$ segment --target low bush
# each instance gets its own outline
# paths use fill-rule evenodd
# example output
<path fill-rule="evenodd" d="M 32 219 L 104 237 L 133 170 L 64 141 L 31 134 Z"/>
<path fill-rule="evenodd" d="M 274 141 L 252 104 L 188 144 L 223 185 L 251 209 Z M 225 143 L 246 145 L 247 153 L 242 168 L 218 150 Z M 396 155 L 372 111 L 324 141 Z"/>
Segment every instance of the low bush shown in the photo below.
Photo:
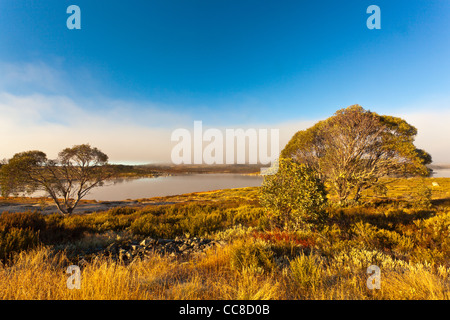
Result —
<path fill-rule="evenodd" d="M 138 218 L 131 224 L 130 229 L 133 234 L 143 236 L 149 236 L 155 238 L 173 238 L 179 235 L 182 235 L 181 229 L 178 222 L 178 219 L 167 217 L 164 215 L 159 216 L 155 216 L 151 214 L 147 214 Z"/>
<path fill-rule="evenodd" d="M 225 212 L 227 216 L 227 220 L 228 220 L 230 224 L 234 225 L 239 224 L 258 225 L 260 223 L 260 219 L 264 217 L 265 213 L 263 208 L 249 205 L 241 205 L 234 208 L 227 209 Z"/>
<path fill-rule="evenodd" d="M 19 252 L 37 246 L 39 243 L 39 237 L 40 231 L 45 229 L 46 224 L 41 215 L 35 212 L 15 213 L 4 212 L 0 216 L 0 259 L 4 261 L 10 259 L 15 252 Z"/>
<path fill-rule="evenodd" d="M 42 215 L 36 212 L 16 212 L 12 213 L 8 212 L 3 212 L 0 216 L 0 230 L 7 230 L 11 228 L 26 229 L 28 228 L 32 230 L 40 230 L 44 229 L 46 224 L 45 220 Z"/>
<path fill-rule="evenodd" d="M 283 231 L 275 230 L 277 231 L 261 232 L 255 232 L 251 235 L 256 239 L 259 239 L 264 241 L 269 244 L 274 254 L 277 258 L 285 259 L 289 259 L 297 256 L 305 252 L 309 252 L 314 245 L 315 245 L 315 241 L 310 236 L 304 235 L 299 235 L 298 233 Z"/>
<path fill-rule="evenodd" d="M 290 261 L 290 265 L 291 277 L 296 286 L 297 284 L 301 289 L 314 291 L 319 287 L 322 282 L 322 270 L 323 264 L 321 258 L 313 254 L 308 255 L 302 254 Z"/>
<path fill-rule="evenodd" d="M 250 270 L 253 272 L 262 273 L 274 269 L 276 265 L 274 261 L 273 251 L 272 251 L 270 246 L 265 241 L 249 238 L 251 239 L 245 239 L 237 240 L 233 245 L 231 249 L 230 258 L 231 267 L 236 270 L 240 271 L 244 270 Z"/>
<path fill-rule="evenodd" d="M 130 207 L 116 207 L 112 208 L 107 211 L 106 210 L 106 214 L 110 216 L 125 215 L 129 215 L 134 213 L 138 210 L 136 208 Z"/>
<path fill-rule="evenodd" d="M 273 227 L 292 230 L 315 228 L 319 227 L 325 223 L 327 216 L 326 206 L 327 200 L 327 195 L 325 186 L 321 181 L 315 171 L 303 164 L 299 164 L 289 159 L 280 159 L 278 172 L 273 175 L 266 175 L 260 190 L 260 200 Z"/>
<path fill-rule="evenodd" d="M 412 250 L 414 246 L 414 243 L 412 239 L 406 236 L 404 236 L 396 232 L 378 228 L 367 223 L 358 222 L 354 225 L 353 229 L 355 240 L 356 240 L 366 245 L 366 247 L 373 249 L 379 248 L 383 248 L 385 250 L 394 251 L 406 254 Z"/>
<path fill-rule="evenodd" d="M 171 238 L 188 234 L 192 236 L 206 236 L 231 227 L 238 223 L 246 225 L 256 225 L 262 213 L 262 209 L 258 207 L 254 207 L 247 205 L 239 206 L 235 207 L 225 206 L 221 203 L 205 204 L 192 203 L 180 205 L 171 205 L 145 209 L 136 213 L 137 217 L 130 225 L 130 230 L 137 235 L 148 236 L 160 238 Z"/>
<path fill-rule="evenodd" d="M 5 261 L 11 258 L 14 253 L 29 249 L 35 247 L 39 244 L 39 231 L 35 231 L 30 228 L 22 229 L 13 227 L 8 229 L 4 229 L 0 231 L 0 259 Z"/>

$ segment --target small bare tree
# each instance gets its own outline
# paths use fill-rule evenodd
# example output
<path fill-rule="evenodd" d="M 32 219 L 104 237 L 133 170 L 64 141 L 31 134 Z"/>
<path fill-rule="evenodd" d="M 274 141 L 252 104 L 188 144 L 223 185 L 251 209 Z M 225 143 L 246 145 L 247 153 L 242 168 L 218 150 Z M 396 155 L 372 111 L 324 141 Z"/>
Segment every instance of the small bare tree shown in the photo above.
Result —
<path fill-rule="evenodd" d="M 29 151 L 16 154 L 5 164 L 0 168 L 0 181 L 2 189 L 2 195 L 17 194 L 20 192 L 32 193 L 38 190 L 43 190 L 53 199 L 59 211 L 63 214 L 71 214 L 81 199 L 87 195 L 93 188 L 103 185 L 104 181 L 112 176 L 112 171 L 108 163 L 108 156 L 96 148 L 91 147 L 88 143 L 67 148 L 60 152 L 56 160 L 51 160 L 47 158 L 46 154 L 40 151 Z"/>

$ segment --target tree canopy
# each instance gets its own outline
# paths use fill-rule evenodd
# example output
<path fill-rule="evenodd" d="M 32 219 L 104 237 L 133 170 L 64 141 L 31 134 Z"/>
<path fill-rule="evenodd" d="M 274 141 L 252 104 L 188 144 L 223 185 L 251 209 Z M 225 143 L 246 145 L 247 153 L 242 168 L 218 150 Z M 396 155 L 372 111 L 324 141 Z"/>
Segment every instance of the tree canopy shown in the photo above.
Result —
<path fill-rule="evenodd" d="M 382 176 L 403 176 L 420 175 L 425 176 L 429 174 L 429 170 L 425 165 L 431 163 L 431 156 L 425 151 L 415 147 L 414 140 L 418 130 L 403 119 L 397 117 L 382 115 L 366 110 L 357 104 L 352 106 L 339 110 L 332 116 L 326 120 L 320 121 L 310 128 L 296 133 L 281 152 L 281 157 L 292 159 L 298 163 L 302 163 L 316 170 L 323 181 L 328 183 L 337 194 L 340 203 L 347 201 L 352 194 L 357 201 L 363 190 L 376 184 Z"/>

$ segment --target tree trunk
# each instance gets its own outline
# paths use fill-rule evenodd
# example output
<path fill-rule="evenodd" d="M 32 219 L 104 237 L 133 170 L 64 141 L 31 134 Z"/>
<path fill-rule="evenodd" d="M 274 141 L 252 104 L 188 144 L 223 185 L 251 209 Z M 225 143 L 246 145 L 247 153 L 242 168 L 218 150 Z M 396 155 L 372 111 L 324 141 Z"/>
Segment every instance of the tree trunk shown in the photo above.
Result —
<path fill-rule="evenodd" d="M 52 200 L 53 198 L 53 200 L 57 207 L 59 212 L 63 215 L 67 215 L 68 213 L 59 202 L 57 197 L 55 196 L 57 195 L 51 194 L 50 193 Z"/>
<path fill-rule="evenodd" d="M 338 204 L 342 206 L 347 199 L 348 195 L 347 190 L 346 190 L 340 186 L 337 188 L 338 198 Z"/>
<path fill-rule="evenodd" d="M 355 197 L 354 195 L 354 200 L 355 202 L 359 201 L 359 200 L 361 196 L 361 188 L 362 190 L 361 186 L 358 186 L 356 190 Z"/>

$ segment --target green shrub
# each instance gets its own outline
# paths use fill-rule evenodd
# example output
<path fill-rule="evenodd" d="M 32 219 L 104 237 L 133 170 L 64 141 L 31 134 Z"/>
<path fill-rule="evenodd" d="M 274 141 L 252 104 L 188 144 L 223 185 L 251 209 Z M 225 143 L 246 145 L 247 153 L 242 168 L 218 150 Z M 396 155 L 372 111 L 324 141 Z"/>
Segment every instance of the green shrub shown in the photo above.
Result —
<path fill-rule="evenodd" d="M 203 236 L 221 229 L 223 229 L 223 224 L 224 220 L 223 215 L 218 211 L 214 211 L 208 214 L 200 212 L 191 216 L 187 216 L 180 220 L 180 227 L 183 233 L 188 233 L 195 236 Z"/>
<path fill-rule="evenodd" d="M 28 228 L 34 230 L 39 230 L 44 229 L 46 224 L 45 220 L 42 215 L 36 212 L 12 212 L 14 213 L 7 212 L 3 212 L 0 216 L 0 230 L 7 230 L 11 228 L 25 229 Z"/>
<path fill-rule="evenodd" d="M 404 236 L 396 232 L 378 228 L 367 223 L 358 222 L 354 226 L 352 230 L 354 233 L 355 239 L 363 244 L 368 248 L 375 249 L 379 248 L 385 250 L 393 251 L 402 254 L 407 254 L 412 250 L 414 246 L 414 242 L 410 237 Z"/>
<path fill-rule="evenodd" d="M 386 197 L 388 193 L 388 189 L 385 184 L 381 183 L 377 183 L 371 188 L 375 196 L 382 197 Z"/>
<path fill-rule="evenodd" d="M 286 229 L 296 230 L 313 226 L 322 225 L 326 218 L 325 206 L 327 201 L 325 187 L 318 177 L 315 171 L 308 167 L 302 164 L 298 164 L 289 159 L 280 159 L 278 172 L 274 175 L 269 175 L 265 176 L 261 189 L 260 200 L 274 226 Z"/>
<path fill-rule="evenodd" d="M 230 263 L 232 268 L 239 271 L 245 269 L 260 273 L 272 270 L 275 266 L 273 254 L 270 245 L 261 240 L 249 239 L 243 239 L 238 241 L 232 246 Z"/>
<path fill-rule="evenodd" d="M 318 256 L 312 254 L 308 255 L 302 254 L 290 261 L 291 277 L 294 283 L 299 286 L 303 289 L 307 290 L 308 289 L 315 290 L 322 282 L 322 266 L 323 264 L 321 260 Z"/>
<path fill-rule="evenodd" d="M 237 224 L 258 225 L 261 219 L 264 215 L 264 209 L 260 207 L 257 207 L 249 205 L 244 205 L 226 210 L 227 220 L 233 225 Z"/>
<path fill-rule="evenodd" d="M 331 262 L 332 266 L 338 273 L 342 274 L 349 273 L 353 274 L 358 273 L 365 273 L 370 265 L 375 265 L 379 267 L 383 270 L 395 270 L 400 271 L 405 269 L 408 265 L 408 263 L 400 259 L 394 259 L 389 255 L 377 249 L 371 250 L 370 249 L 351 247 L 353 248 L 336 253 Z"/>
<path fill-rule="evenodd" d="M 177 236 L 181 236 L 187 233 L 193 236 L 204 236 L 226 228 L 232 225 L 228 220 L 228 217 L 225 211 L 230 209 L 224 209 L 215 205 L 195 204 L 186 204 L 182 205 L 176 205 L 166 206 L 162 209 L 148 209 L 131 223 L 130 229 L 134 234 L 162 238 L 172 238 Z"/>
<path fill-rule="evenodd" d="M 39 244 L 39 231 L 35 231 L 30 228 L 22 229 L 13 227 L 8 229 L 4 229 L 0 231 L 0 259 L 5 261 L 11 257 L 13 253 L 18 252 L 32 248 Z"/>
<path fill-rule="evenodd" d="M 129 215 L 134 213 L 138 210 L 136 208 L 128 207 L 115 207 L 110 209 L 105 213 L 110 216 L 125 215 Z"/>
<path fill-rule="evenodd" d="M 159 216 L 155 216 L 151 214 L 147 214 L 138 218 L 131 224 L 130 229 L 133 234 L 144 236 L 149 236 L 155 238 L 173 238 L 178 235 L 182 235 L 177 219 L 166 217 L 165 215 Z"/>
<path fill-rule="evenodd" d="M 413 200 L 416 207 L 424 208 L 428 208 L 427 209 L 432 207 L 432 189 L 426 185 L 424 181 L 421 182 L 415 189 L 411 196 Z"/>
<path fill-rule="evenodd" d="M 72 223 L 74 218 L 70 217 L 66 217 L 59 214 L 53 214 L 45 216 L 46 228 L 40 232 L 40 237 L 41 241 L 46 244 L 51 244 L 64 243 L 77 240 L 81 238 L 83 234 L 87 229 L 86 227 L 79 224 Z M 76 220 L 79 222 L 81 220 Z"/>
<path fill-rule="evenodd" d="M 413 261 L 425 261 L 444 264 L 448 265 L 450 256 L 450 211 L 446 212 L 438 212 L 435 216 L 428 219 L 420 220 L 415 220 L 410 232 L 415 244 Z"/>
<path fill-rule="evenodd" d="M 256 230 L 255 229 L 254 227 L 247 227 L 243 226 L 240 224 L 236 225 L 234 225 L 231 227 L 227 229 L 220 231 L 216 232 L 214 235 L 214 239 L 218 240 L 222 240 L 230 242 L 231 241 L 242 238 L 247 237 Z"/>

